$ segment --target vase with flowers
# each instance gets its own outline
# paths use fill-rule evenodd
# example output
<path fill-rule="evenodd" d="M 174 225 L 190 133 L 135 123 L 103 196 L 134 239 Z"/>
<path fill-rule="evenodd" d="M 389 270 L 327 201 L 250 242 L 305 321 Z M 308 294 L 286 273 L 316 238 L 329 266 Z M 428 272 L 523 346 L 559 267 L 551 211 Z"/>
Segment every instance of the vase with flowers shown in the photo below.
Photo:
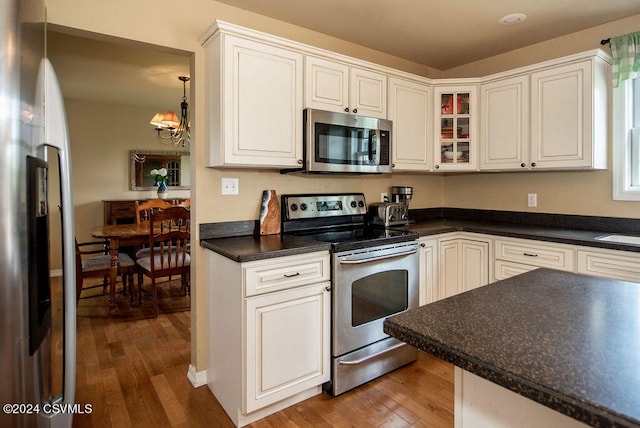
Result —
<path fill-rule="evenodd" d="M 157 191 L 157 195 L 159 199 L 166 199 L 168 196 L 167 183 L 169 179 L 170 175 L 166 168 L 162 168 L 158 169 L 153 169 L 150 171 L 150 175 L 154 180 L 154 186 L 158 187 Z"/>

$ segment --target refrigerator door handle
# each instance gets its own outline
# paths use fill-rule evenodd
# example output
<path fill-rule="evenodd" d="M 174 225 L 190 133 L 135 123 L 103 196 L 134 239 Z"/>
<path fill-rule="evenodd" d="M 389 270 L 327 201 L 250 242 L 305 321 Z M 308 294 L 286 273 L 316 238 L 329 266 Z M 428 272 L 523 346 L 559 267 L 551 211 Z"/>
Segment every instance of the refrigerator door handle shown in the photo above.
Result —
<path fill-rule="evenodd" d="M 59 161 L 60 175 L 63 263 L 63 366 L 63 390 L 62 403 L 71 405 L 75 402 L 76 356 L 76 329 L 75 250 L 74 209 L 72 195 L 71 170 L 67 124 L 62 93 L 52 65 L 46 57 L 42 62 L 40 72 L 44 74 L 44 93 L 45 97 L 44 128 L 44 145 L 57 149 Z M 71 426 L 72 413 L 63 413 L 52 416 L 51 427 Z"/>

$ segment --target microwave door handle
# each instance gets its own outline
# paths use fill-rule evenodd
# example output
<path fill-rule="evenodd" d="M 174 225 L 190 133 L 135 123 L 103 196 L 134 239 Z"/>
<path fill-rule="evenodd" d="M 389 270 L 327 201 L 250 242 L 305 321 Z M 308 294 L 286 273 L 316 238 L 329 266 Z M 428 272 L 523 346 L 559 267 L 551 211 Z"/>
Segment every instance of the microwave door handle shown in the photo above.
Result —
<path fill-rule="evenodd" d="M 376 155 L 378 152 L 379 130 L 370 130 L 369 133 L 368 148 L 369 164 L 376 164 Z"/>

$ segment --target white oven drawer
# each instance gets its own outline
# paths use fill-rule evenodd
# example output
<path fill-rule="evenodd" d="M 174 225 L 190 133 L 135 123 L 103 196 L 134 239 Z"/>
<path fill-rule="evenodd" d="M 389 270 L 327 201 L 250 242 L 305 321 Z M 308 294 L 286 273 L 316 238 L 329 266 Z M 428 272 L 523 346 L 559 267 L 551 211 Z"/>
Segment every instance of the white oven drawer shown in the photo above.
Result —
<path fill-rule="evenodd" d="M 330 281 L 330 257 L 328 252 L 315 252 L 306 254 L 268 259 L 243 264 L 243 275 L 245 287 L 245 296 L 252 296 L 319 282 Z"/>
<path fill-rule="evenodd" d="M 521 240 L 519 239 L 507 240 L 495 239 L 495 259 L 525 264 L 537 267 L 544 267 L 573 272 L 575 268 L 575 252 L 573 247 L 560 244 L 545 243 L 541 245 L 540 241 Z"/>

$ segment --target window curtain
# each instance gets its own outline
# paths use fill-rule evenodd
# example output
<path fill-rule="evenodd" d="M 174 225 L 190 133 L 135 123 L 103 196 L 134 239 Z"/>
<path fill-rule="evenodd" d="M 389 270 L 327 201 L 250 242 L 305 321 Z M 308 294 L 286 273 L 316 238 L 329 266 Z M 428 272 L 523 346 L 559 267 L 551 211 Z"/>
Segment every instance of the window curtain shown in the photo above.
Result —
<path fill-rule="evenodd" d="M 614 88 L 619 86 L 620 83 L 626 80 L 640 77 L 640 32 L 635 32 L 616 37 L 610 39 L 610 43 L 613 60 L 612 73 L 612 83 Z"/>

